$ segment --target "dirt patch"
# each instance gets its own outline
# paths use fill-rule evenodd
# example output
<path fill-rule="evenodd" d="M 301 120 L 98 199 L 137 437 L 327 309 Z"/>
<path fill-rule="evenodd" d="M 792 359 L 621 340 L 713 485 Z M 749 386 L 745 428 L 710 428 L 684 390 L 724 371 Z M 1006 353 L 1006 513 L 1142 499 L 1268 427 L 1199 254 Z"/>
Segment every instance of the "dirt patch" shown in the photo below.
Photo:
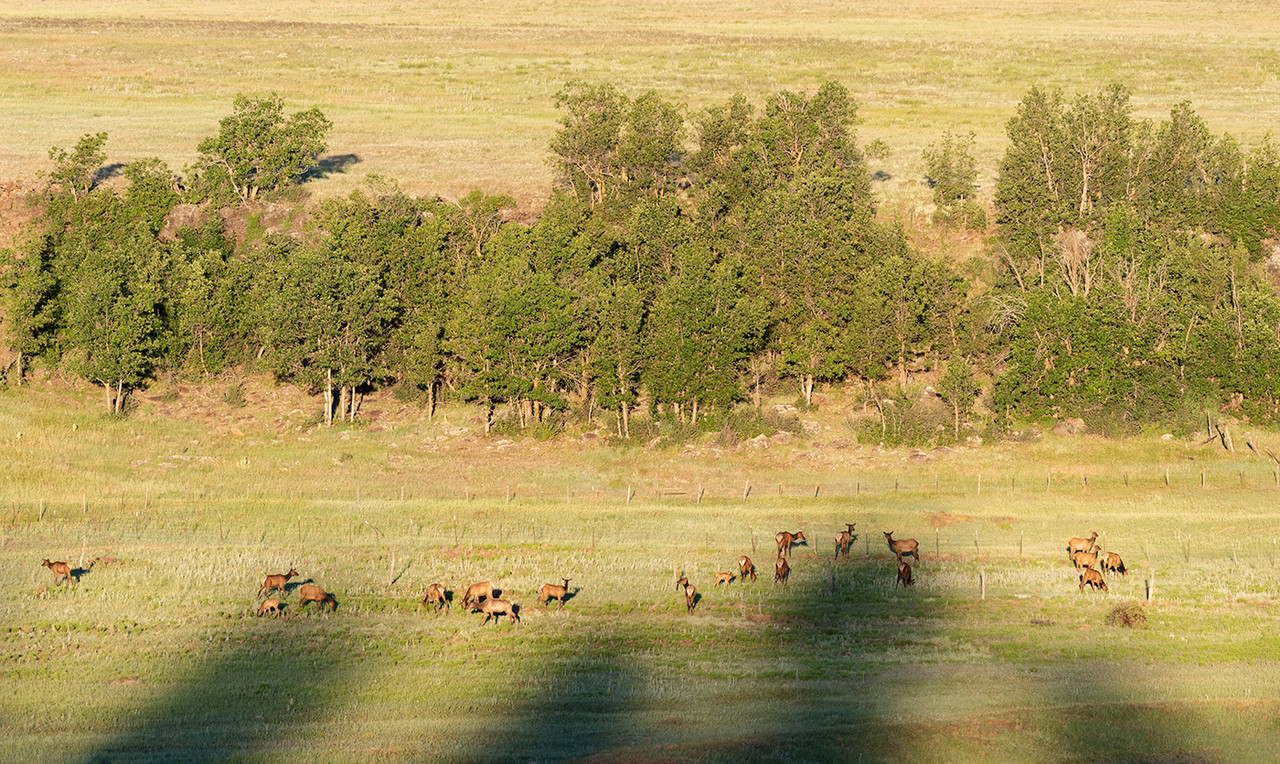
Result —
<path fill-rule="evenodd" d="M 944 511 L 929 514 L 928 521 L 931 526 L 937 528 L 943 528 L 967 522 L 972 522 L 973 518 L 969 516 L 960 514 L 954 514 Z"/>

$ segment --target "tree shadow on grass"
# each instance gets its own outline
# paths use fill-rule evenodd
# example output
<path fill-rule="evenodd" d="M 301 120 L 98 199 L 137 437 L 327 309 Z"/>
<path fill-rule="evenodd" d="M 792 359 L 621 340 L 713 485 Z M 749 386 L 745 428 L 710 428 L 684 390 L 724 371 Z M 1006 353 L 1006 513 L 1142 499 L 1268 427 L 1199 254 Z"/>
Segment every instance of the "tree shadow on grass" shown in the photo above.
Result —
<path fill-rule="evenodd" d="M 301 182 L 326 178 L 332 175 L 345 173 L 351 167 L 363 161 L 358 154 L 345 154 L 329 155 L 319 158 L 315 166 L 307 170 L 300 178 Z"/>

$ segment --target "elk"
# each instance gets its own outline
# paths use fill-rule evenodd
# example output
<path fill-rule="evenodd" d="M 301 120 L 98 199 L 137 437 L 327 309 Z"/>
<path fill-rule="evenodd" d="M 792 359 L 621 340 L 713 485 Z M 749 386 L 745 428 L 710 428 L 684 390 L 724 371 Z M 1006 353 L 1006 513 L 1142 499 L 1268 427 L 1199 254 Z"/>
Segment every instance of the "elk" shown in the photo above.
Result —
<path fill-rule="evenodd" d="M 688 586 L 688 581 L 687 577 L 682 574 L 679 578 L 675 580 L 675 591 L 680 592 L 684 587 Z"/>
<path fill-rule="evenodd" d="M 256 610 L 255 615 L 260 617 L 269 611 L 273 613 L 273 616 L 279 616 L 281 611 L 281 603 L 279 599 L 272 598 L 264 600 Z"/>
<path fill-rule="evenodd" d="M 855 523 L 846 523 L 847 527 L 847 531 L 838 532 L 835 536 L 835 545 L 836 549 L 835 556 L 837 558 L 842 555 L 847 558 L 849 555 L 851 544 L 858 538 L 854 533 Z"/>
<path fill-rule="evenodd" d="M 731 584 L 735 577 L 731 572 L 718 572 L 714 575 L 716 576 L 715 585 L 717 587 L 722 584 L 729 585 Z"/>
<path fill-rule="evenodd" d="M 744 581 L 749 577 L 752 582 L 757 581 L 756 569 L 751 559 L 744 555 L 739 557 L 739 581 Z"/>
<path fill-rule="evenodd" d="M 464 608 L 473 603 L 479 604 L 481 598 L 490 599 L 494 599 L 494 588 L 491 582 L 487 581 L 470 584 L 467 588 L 462 600 L 462 605 Z"/>
<path fill-rule="evenodd" d="M 58 561 L 52 562 L 46 557 L 42 562 L 42 566 L 49 568 L 55 577 L 55 583 L 56 585 L 64 575 L 68 584 L 72 582 L 71 573 L 71 567 L 64 561 Z"/>
<path fill-rule="evenodd" d="M 790 566 L 783 557 L 779 557 L 776 562 L 775 571 L 775 583 L 781 583 L 785 585 L 789 576 Z"/>
<path fill-rule="evenodd" d="M 684 589 L 687 611 L 688 613 L 692 613 L 696 607 L 698 598 L 698 594 L 696 588 L 691 584 L 686 583 Z"/>
<path fill-rule="evenodd" d="M 519 616 L 514 605 L 507 599 L 489 597 L 483 602 L 479 602 L 472 608 L 472 612 L 483 612 L 486 616 L 484 624 L 488 623 L 490 619 L 498 620 L 504 615 L 508 616 L 513 624 L 519 623 Z"/>
<path fill-rule="evenodd" d="M 805 542 L 807 545 L 807 540 L 802 531 L 793 534 L 786 531 L 779 531 L 775 537 L 779 556 L 790 556 L 792 545 L 799 542 Z"/>
<path fill-rule="evenodd" d="M 331 606 L 332 612 L 336 612 L 338 605 L 333 595 L 325 591 L 321 587 L 311 584 L 303 584 L 299 590 L 300 597 L 298 606 L 299 612 L 308 603 L 314 601 L 318 603 L 321 611 L 323 611 L 327 602 Z"/>
<path fill-rule="evenodd" d="M 1086 585 L 1092 586 L 1095 590 L 1099 589 L 1104 592 L 1108 591 L 1107 585 L 1103 579 L 1101 573 L 1091 568 L 1086 568 L 1081 571 L 1080 578 L 1079 589 L 1082 593 Z"/>
<path fill-rule="evenodd" d="M 914 539 L 908 539 L 894 540 L 892 537 L 893 532 L 883 532 L 890 549 L 894 552 L 896 558 L 899 563 L 903 562 L 903 557 L 910 555 L 914 557 L 919 564 L 920 559 L 918 548 L 918 542 Z"/>
<path fill-rule="evenodd" d="M 440 584 L 436 583 L 430 585 L 426 590 L 422 605 L 424 607 L 434 604 L 437 612 L 442 609 L 449 607 L 450 604 L 448 599 L 446 589 Z"/>
<path fill-rule="evenodd" d="M 548 583 L 544 584 L 538 589 L 538 598 L 545 608 L 549 603 L 550 599 L 554 598 L 558 600 L 558 609 L 562 609 L 564 600 L 568 593 L 568 585 L 571 579 L 565 577 L 563 586 Z"/>
<path fill-rule="evenodd" d="M 897 568 L 897 578 L 893 587 L 896 589 L 900 581 L 904 588 L 912 586 L 914 583 L 912 576 L 912 568 L 907 562 L 899 562 Z"/>
<path fill-rule="evenodd" d="M 1095 551 L 1097 547 L 1095 542 L 1099 534 L 1094 530 L 1089 538 L 1084 538 L 1076 537 L 1069 539 L 1067 549 L 1069 557 L 1073 557 L 1077 551 L 1082 551 L 1086 552 Z"/>
<path fill-rule="evenodd" d="M 1126 568 L 1119 554 L 1108 552 L 1102 557 L 1101 566 L 1102 571 L 1111 571 L 1119 574 L 1123 576 L 1127 575 Z"/>
<path fill-rule="evenodd" d="M 267 574 L 261 581 L 258 596 L 262 596 L 269 593 L 274 590 L 286 591 L 286 584 L 289 579 L 299 575 L 295 568 L 291 568 L 287 574 Z"/>
<path fill-rule="evenodd" d="M 1098 562 L 1098 555 L 1094 553 L 1082 551 L 1076 551 L 1072 557 L 1072 561 L 1077 569 L 1094 567 Z"/>

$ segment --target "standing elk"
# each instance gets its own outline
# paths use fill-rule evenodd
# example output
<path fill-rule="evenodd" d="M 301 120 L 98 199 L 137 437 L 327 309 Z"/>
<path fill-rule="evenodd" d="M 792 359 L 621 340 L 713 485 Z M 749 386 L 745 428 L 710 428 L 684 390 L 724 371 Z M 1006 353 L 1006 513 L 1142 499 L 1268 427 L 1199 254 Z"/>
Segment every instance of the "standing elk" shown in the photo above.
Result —
<path fill-rule="evenodd" d="M 272 612 L 273 616 L 279 616 L 281 612 L 281 600 L 273 598 L 264 600 L 254 614 L 259 617 L 263 616 L 268 611 Z"/>
<path fill-rule="evenodd" d="M 1098 562 L 1098 555 L 1095 553 L 1080 551 L 1076 551 L 1072 556 L 1072 562 L 1077 569 L 1094 567 Z"/>
<path fill-rule="evenodd" d="M 504 615 L 508 616 L 513 624 L 517 624 L 520 620 L 515 606 L 507 599 L 489 597 L 483 602 L 479 602 L 472 608 L 472 612 L 483 612 L 486 616 L 484 624 L 488 623 L 490 619 L 494 619 L 495 623 Z"/>
<path fill-rule="evenodd" d="M 739 559 L 739 581 L 743 582 L 749 577 L 752 582 L 757 581 L 756 569 L 754 564 L 748 556 L 742 555 Z"/>
<path fill-rule="evenodd" d="M 789 577 L 790 567 L 786 560 L 782 557 L 778 557 L 776 562 L 775 569 L 775 583 L 781 583 L 785 585 Z"/>
<path fill-rule="evenodd" d="M 807 545 L 807 540 L 802 530 L 794 534 L 786 531 L 779 531 L 775 537 L 779 556 L 790 556 L 792 545 L 799 542 L 805 542 Z"/>
<path fill-rule="evenodd" d="M 332 594 L 325 591 L 320 587 L 312 584 L 303 584 L 299 589 L 299 598 L 298 609 L 300 613 L 305 605 L 313 601 L 319 603 L 319 607 L 322 612 L 325 608 L 326 603 L 331 606 L 332 612 L 336 612 L 338 605 L 335 598 Z"/>
<path fill-rule="evenodd" d="M 1106 552 L 1102 558 L 1101 563 L 1101 568 L 1104 572 L 1109 571 L 1117 573 L 1123 576 L 1127 575 L 1127 571 L 1120 555 L 1112 552 Z"/>
<path fill-rule="evenodd" d="M 422 604 L 423 608 L 434 604 L 437 612 L 450 606 L 446 589 L 440 583 L 430 584 L 426 591 Z"/>
<path fill-rule="evenodd" d="M 1092 586 L 1095 590 L 1099 589 L 1104 592 L 1108 591 L 1107 585 L 1103 579 L 1101 573 L 1091 568 L 1084 568 L 1080 575 L 1079 591 L 1083 592 L 1086 585 Z"/>
<path fill-rule="evenodd" d="M 686 576 L 682 574 L 679 578 L 675 580 L 675 591 L 679 592 L 683 590 L 687 586 L 689 582 Z"/>
<path fill-rule="evenodd" d="M 491 582 L 487 581 L 470 584 L 466 589 L 462 601 L 462 607 L 467 607 L 474 603 L 479 604 L 481 596 L 487 599 L 494 599 L 494 588 Z"/>
<path fill-rule="evenodd" d="M 842 555 L 847 558 L 849 555 L 852 542 L 856 541 L 857 537 L 854 533 L 855 523 L 846 523 L 848 530 L 839 532 L 835 536 L 836 559 Z"/>
<path fill-rule="evenodd" d="M 894 553 L 896 558 L 899 563 L 903 562 L 903 557 L 910 555 L 914 557 L 919 564 L 920 558 L 918 550 L 918 542 L 914 539 L 908 539 L 894 540 L 892 537 L 893 532 L 883 532 L 889 547 Z"/>
<path fill-rule="evenodd" d="M 1088 539 L 1084 538 L 1076 537 L 1069 539 L 1067 549 L 1069 557 L 1073 557 L 1077 551 L 1088 552 L 1096 551 L 1097 547 L 1096 542 L 1098 535 L 1097 531 L 1093 531 Z"/>
<path fill-rule="evenodd" d="M 71 567 L 64 561 L 58 561 L 52 562 L 46 557 L 42 562 L 42 566 L 49 568 L 55 577 L 55 586 L 64 575 L 69 585 L 72 581 L 71 572 Z"/>
<path fill-rule="evenodd" d="M 914 583 L 912 576 L 912 568 L 907 562 L 899 562 L 897 566 L 897 577 L 895 581 L 894 588 L 896 589 L 901 582 L 904 588 L 912 586 Z"/>
<path fill-rule="evenodd" d="M 258 596 L 262 596 L 269 593 L 274 590 L 286 591 L 286 584 L 289 579 L 300 574 L 292 567 L 287 574 L 269 574 L 263 577 L 261 581 Z"/>
<path fill-rule="evenodd" d="M 718 587 L 719 585 L 723 584 L 727 586 L 731 584 L 735 577 L 732 572 L 717 572 L 715 575 L 716 579 L 714 585 Z"/>
<path fill-rule="evenodd" d="M 558 609 L 562 609 L 565 598 L 568 593 L 568 585 L 571 579 L 565 577 L 563 586 L 547 583 L 541 586 L 538 591 L 538 598 L 540 603 L 545 607 L 549 604 L 550 599 L 554 598 L 558 600 Z"/>
<path fill-rule="evenodd" d="M 684 589 L 687 611 L 688 613 L 692 613 L 696 607 L 698 599 L 698 594 L 696 588 L 691 584 L 686 583 Z"/>

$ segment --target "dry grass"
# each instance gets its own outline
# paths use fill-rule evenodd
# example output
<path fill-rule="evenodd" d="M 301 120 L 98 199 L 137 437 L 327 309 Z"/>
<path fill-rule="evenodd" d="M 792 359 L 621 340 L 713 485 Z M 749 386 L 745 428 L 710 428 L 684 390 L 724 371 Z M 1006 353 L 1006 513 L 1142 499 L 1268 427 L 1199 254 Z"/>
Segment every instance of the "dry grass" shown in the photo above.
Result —
<path fill-rule="evenodd" d="M 31 179 L 46 166 L 49 145 L 69 146 L 85 132 L 107 130 L 113 162 L 156 154 L 178 169 L 193 160 L 195 143 L 215 130 L 236 92 L 280 91 L 294 108 L 319 105 L 334 122 L 330 152 L 358 155 L 360 163 L 315 185 L 317 193 L 345 193 L 368 172 L 399 178 L 408 191 L 456 197 L 475 187 L 514 194 L 528 205 L 545 200 L 550 179 L 544 149 L 556 125 L 552 95 L 569 78 L 605 79 L 633 93 L 649 88 L 696 108 L 741 92 L 758 102 L 774 90 L 811 88 L 827 77 L 846 83 L 862 104 L 863 140 L 884 139 L 892 152 L 879 168 L 892 177 L 881 185 L 884 197 L 917 205 L 929 197 L 921 177 L 920 150 L 947 129 L 975 131 L 985 185 L 1004 147 L 1003 124 L 1032 85 L 1088 91 L 1115 80 L 1131 86 L 1138 112 L 1158 118 L 1179 100 L 1190 100 L 1216 131 L 1230 131 L 1251 142 L 1280 121 L 1280 67 L 1273 53 L 1280 17 L 1268 2 L 1025 2 L 889 2 L 885 0 L 836 7 L 813 0 L 745 5 L 730 3 L 599 3 L 439 2 L 405 5 L 385 0 L 339 6 L 296 0 L 250 5 L 237 2 L 92 2 L 13 0 L 0 7 L 0 135 L 0 178 Z"/>

